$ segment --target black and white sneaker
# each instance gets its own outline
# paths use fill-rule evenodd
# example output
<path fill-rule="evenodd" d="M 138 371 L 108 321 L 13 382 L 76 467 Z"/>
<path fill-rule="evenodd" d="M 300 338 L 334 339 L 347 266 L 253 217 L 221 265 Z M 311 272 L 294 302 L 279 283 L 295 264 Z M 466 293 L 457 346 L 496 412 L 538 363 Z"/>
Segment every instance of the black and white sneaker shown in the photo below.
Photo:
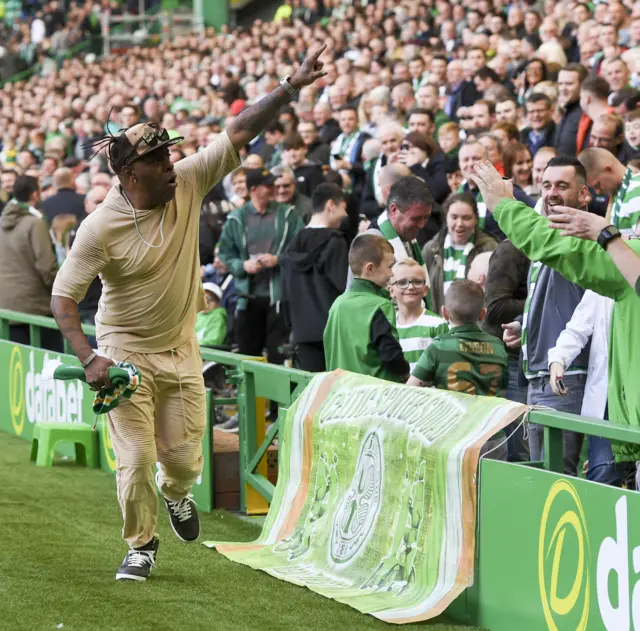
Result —
<path fill-rule="evenodd" d="M 125 558 L 116 575 L 116 580 L 126 580 L 145 581 L 151 573 L 152 568 L 156 566 L 156 556 L 159 546 L 159 538 L 156 536 L 147 544 L 139 548 L 130 548 Z"/>
<path fill-rule="evenodd" d="M 163 497 L 169 513 L 171 526 L 177 537 L 184 542 L 193 542 L 199 537 L 200 531 L 199 519 L 195 503 L 191 497 L 189 496 L 177 501 L 171 501 Z"/>

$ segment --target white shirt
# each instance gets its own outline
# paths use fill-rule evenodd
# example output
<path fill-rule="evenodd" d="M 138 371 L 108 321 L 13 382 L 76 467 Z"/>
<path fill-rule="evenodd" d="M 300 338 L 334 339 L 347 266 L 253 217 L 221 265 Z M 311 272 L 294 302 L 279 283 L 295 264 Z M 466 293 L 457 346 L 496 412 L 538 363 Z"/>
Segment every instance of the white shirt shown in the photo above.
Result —
<path fill-rule="evenodd" d="M 591 342 L 586 383 L 581 412 L 582 416 L 603 419 L 607 401 L 608 385 L 608 351 L 612 312 L 614 301 L 591 291 L 587 290 L 563 332 L 559 336 L 555 347 L 548 351 L 548 363 L 559 362 L 566 369 L 579 354 L 591 338 Z"/>
<path fill-rule="evenodd" d="M 39 18 L 33 20 L 31 27 L 31 42 L 35 44 L 41 43 L 44 38 L 46 33 L 45 24 L 43 20 Z"/>

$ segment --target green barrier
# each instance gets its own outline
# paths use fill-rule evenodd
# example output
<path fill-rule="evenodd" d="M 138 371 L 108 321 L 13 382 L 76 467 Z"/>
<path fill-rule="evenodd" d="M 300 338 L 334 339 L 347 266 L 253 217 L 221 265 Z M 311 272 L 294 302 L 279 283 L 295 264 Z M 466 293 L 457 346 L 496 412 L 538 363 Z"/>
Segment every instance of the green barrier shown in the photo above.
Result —
<path fill-rule="evenodd" d="M 240 444 L 239 448 L 240 468 L 240 506 L 242 511 L 247 512 L 246 486 L 249 486 L 270 503 L 273 496 L 274 486 L 267 478 L 256 470 L 271 444 L 279 435 L 280 419 L 314 376 L 307 372 L 259 362 L 252 357 L 228 352 L 202 348 L 201 353 L 204 360 L 218 363 L 230 369 L 229 379 L 238 385 L 238 404 Z M 279 407 L 279 415 L 259 445 L 257 440 L 256 401 L 259 397 L 276 402 Z M 213 399 L 213 405 L 220 404 L 222 400 Z"/>
<path fill-rule="evenodd" d="M 475 582 L 445 611 L 448 616 L 460 622 L 478 625 L 493 631 L 601 631 L 640 630 L 640 538 L 630 526 L 640 514 L 640 494 L 562 475 L 562 429 L 640 445 L 640 430 L 553 411 L 531 411 L 530 422 L 545 426 L 545 467 L 482 460 L 480 467 Z M 79 382 L 55 382 L 53 387 L 42 387 L 42 368 L 47 351 L 9 342 L 9 321 L 29 324 L 32 345 L 39 345 L 40 328 L 57 328 L 54 320 L 0 309 L 0 362 L 7 368 L 0 380 L 0 429 L 30 440 L 36 415 L 45 413 L 52 420 L 93 423 L 90 390 Z M 244 488 L 246 483 L 270 501 L 273 496 L 273 485 L 254 470 L 280 429 L 277 419 L 262 443 L 257 446 L 255 432 L 255 399 L 260 396 L 276 401 L 284 409 L 291 405 L 313 376 L 307 373 L 256 362 L 249 357 L 202 348 L 202 358 L 228 367 L 230 379 L 238 384 L 242 503 L 245 507 Z M 202 447 L 205 455 L 203 474 L 193 491 L 199 505 L 205 511 L 213 507 L 213 438 L 209 423 Z M 104 416 L 96 427 L 100 438 L 100 467 L 111 472 L 116 466 Z M 213 399 L 210 392 L 207 398 L 209 413 L 216 404 L 228 403 L 230 399 Z M 48 353 L 50 357 L 77 364 L 75 357 Z M 95 334 L 95 327 L 82 326 L 86 334 Z"/>
<path fill-rule="evenodd" d="M 635 492 L 562 475 L 562 429 L 640 445 L 640 430 L 603 421 L 550 411 L 531 411 L 530 422 L 545 425 L 545 471 L 531 466 L 484 460 L 480 466 L 479 487 L 477 555 L 474 583 L 446 612 L 457 621 L 480 626 L 495 631 L 601 631 L 640 630 L 640 539 L 630 527 L 640 515 L 640 495 Z"/>
<path fill-rule="evenodd" d="M 34 347 L 40 344 L 40 328 L 58 328 L 53 318 L 29 315 L 7 310 L 0 310 L 0 365 L 7 367 L 5 376 L 0 376 L 0 430 L 28 440 L 32 439 L 34 423 L 38 421 L 81 423 L 91 426 L 96 422 L 96 430 L 99 436 L 99 463 L 102 470 L 112 473 L 116 470 L 116 462 L 110 437 L 106 414 L 96 418 L 92 411 L 93 393 L 86 384 L 79 381 L 68 382 L 52 380 L 43 384 L 42 374 L 46 361 L 57 359 L 66 364 L 80 365 L 74 355 L 53 353 Z M 192 491 L 195 500 L 201 510 L 208 512 L 213 509 L 213 441 L 211 424 L 207 423 L 203 444 L 204 463 L 202 473 Z M 18 345 L 9 341 L 9 322 L 21 322 L 29 325 L 31 346 Z M 207 418 L 212 419 L 213 407 L 211 392 L 207 390 Z M 74 457 L 73 447 L 62 445 L 58 451 L 64 456 Z M 95 326 L 83 325 L 84 333 L 95 336 Z"/>
<path fill-rule="evenodd" d="M 29 407 L 32 416 L 16 422 L 21 431 L 17 431 L 13 419 L 18 415 L 26 413 L 24 398 L 26 392 L 32 393 L 38 378 L 40 383 L 45 357 L 79 365 L 65 340 L 65 356 L 40 350 L 40 328 L 58 329 L 54 319 L 7 310 L 0 310 L 0 361 L 5 358 L 4 365 L 9 367 L 9 379 L 7 385 L 0 385 L 0 429 L 31 440 L 33 423 L 37 420 L 47 420 L 63 422 L 83 422 L 92 426 L 95 420 L 91 407 L 93 396 L 87 385 L 61 383 L 59 396 L 54 381 L 45 392 L 39 385 L 36 400 L 47 399 L 37 409 Z M 223 351 L 201 348 L 203 361 L 219 363 L 227 369 L 229 381 L 238 385 L 238 398 L 216 398 L 207 390 L 208 419 L 213 419 L 215 405 L 237 403 L 239 415 L 240 502 L 241 510 L 246 511 L 247 505 L 246 489 L 247 485 L 270 503 L 275 486 L 256 469 L 272 441 L 278 437 L 279 419 L 274 422 L 264 440 L 258 445 L 256 427 L 256 398 L 261 397 L 277 402 L 284 413 L 313 376 L 302 371 L 256 362 L 254 357 Z M 207 511 L 213 509 L 213 434 L 210 421 L 203 442 L 204 465 L 202 474 L 193 492 L 200 509 Z M 108 431 L 106 416 L 100 416 L 97 429 L 100 433 L 101 454 L 100 465 L 106 471 L 115 471 L 115 459 Z M 9 343 L 9 322 L 29 324 L 31 347 Z M 55 406 L 56 395 L 60 397 L 60 407 L 65 396 L 71 396 L 71 404 L 67 404 L 64 419 L 51 408 L 51 415 L 46 412 L 46 405 Z M 96 335 L 95 326 L 83 325 L 82 329 L 86 335 Z M 60 453 L 70 457 L 73 452 L 62 448 Z M 72 395 L 62 395 L 63 388 Z M 2 396 L 6 387 L 9 396 Z M 25 374 L 31 379 L 27 385 Z"/>
<path fill-rule="evenodd" d="M 493 631 L 605 631 L 640 630 L 640 537 L 633 525 L 640 516 L 640 497 L 637 493 L 524 466 L 486 460 L 481 463 L 477 556 L 474 584 L 446 612 L 457 621 L 474 624 Z"/>

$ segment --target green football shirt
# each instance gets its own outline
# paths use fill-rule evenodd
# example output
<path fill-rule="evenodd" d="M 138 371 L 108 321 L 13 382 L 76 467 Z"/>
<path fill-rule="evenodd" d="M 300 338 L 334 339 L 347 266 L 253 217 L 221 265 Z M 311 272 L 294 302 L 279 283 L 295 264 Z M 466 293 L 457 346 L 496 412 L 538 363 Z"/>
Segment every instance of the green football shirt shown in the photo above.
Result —
<path fill-rule="evenodd" d="M 475 395 L 496 396 L 503 394 L 508 385 L 508 356 L 503 344 L 498 338 L 481 331 L 477 325 L 471 324 L 451 328 L 449 332 L 436 337 L 422 355 L 412 373 L 413 376 L 429 385 L 442 389 Z"/>

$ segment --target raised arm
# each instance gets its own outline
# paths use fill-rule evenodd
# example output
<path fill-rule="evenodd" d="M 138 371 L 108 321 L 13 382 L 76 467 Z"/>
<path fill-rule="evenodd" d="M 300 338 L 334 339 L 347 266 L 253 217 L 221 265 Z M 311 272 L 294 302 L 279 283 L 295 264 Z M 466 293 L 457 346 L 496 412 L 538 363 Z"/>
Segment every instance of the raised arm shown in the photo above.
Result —
<path fill-rule="evenodd" d="M 226 129 L 227 134 L 233 146 L 238 150 L 246 145 L 261 132 L 271 121 L 275 120 L 280 107 L 289 101 L 292 96 L 280 85 L 279 87 L 237 116 Z M 296 73 L 289 80 L 290 85 L 297 90 L 314 82 L 327 74 L 322 71 L 323 64 L 319 58 L 327 46 L 318 46 L 311 50 Z"/>
<path fill-rule="evenodd" d="M 556 207 L 561 212 L 555 212 L 549 216 L 549 227 L 560 230 L 563 236 L 572 236 L 587 240 L 596 241 L 602 230 L 609 225 L 607 219 L 594 214 L 567 207 Z M 608 243 L 606 250 L 620 272 L 635 291 L 640 296 L 640 256 L 619 237 Z"/>
<path fill-rule="evenodd" d="M 562 236 L 560 232 L 550 227 L 547 217 L 540 216 L 531 208 L 513 198 L 513 187 L 511 182 L 504 180 L 490 163 L 486 162 L 476 166 L 476 174 L 473 178 L 479 188 L 487 206 L 510 241 L 532 261 L 540 261 L 559 272 L 569 281 L 600 294 L 617 300 L 630 289 L 628 284 L 607 253 L 598 244 L 571 237 Z"/>

